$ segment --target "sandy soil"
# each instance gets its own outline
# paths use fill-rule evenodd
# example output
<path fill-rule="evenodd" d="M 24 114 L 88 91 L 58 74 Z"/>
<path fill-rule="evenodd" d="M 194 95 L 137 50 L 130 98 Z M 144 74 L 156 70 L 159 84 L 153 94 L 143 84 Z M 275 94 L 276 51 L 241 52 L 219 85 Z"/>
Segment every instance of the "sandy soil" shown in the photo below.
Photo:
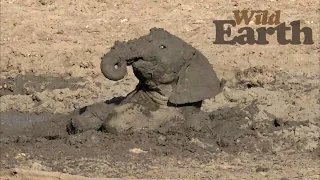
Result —
<path fill-rule="evenodd" d="M 319 2 L 315 0 L 293 0 L 287 1 L 259 0 L 255 1 L 243 0 L 221 1 L 216 0 L 200 1 L 169 1 L 144 0 L 138 1 L 74 0 L 70 1 L 32 0 L 1 0 L 1 30 L 0 91 L 1 135 L 7 135 L 15 129 L 23 128 L 24 122 L 46 119 L 57 114 L 66 114 L 75 109 L 126 94 L 133 90 L 137 82 L 131 70 L 125 79 L 115 82 L 107 80 L 100 72 L 100 58 L 113 44 L 115 40 L 127 40 L 147 34 L 152 27 L 161 27 L 183 39 L 201 51 L 210 61 L 219 77 L 227 80 L 227 86 L 223 92 L 215 98 L 205 101 L 203 111 L 212 112 L 211 123 L 205 131 L 196 132 L 185 129 L 155 133 L 123 135 L 118 136 L 92 132 L 67 139 L 36 139 L 32 140 L 21 137 L 14 142 L 1 137 L 1 170 L 20 168 L 65 173 L 90 177 L 116 178 L 120 177 L 135 178 L 234 179 L 319 179 L 319 162 L 320 158 L 319 137 L 320 128 L 319 69 L 319 18 Z M 276 36 L 269 36 L 270 45 L 212 45 L 216 33 L 212 20 L 233 19 L 232 11 L 245 8 L 267 10 L 281 10 L 281 22 L 301 21 L 303 26 L 307 26 L 313 29 L 314 45 L 277 45 Z"/>

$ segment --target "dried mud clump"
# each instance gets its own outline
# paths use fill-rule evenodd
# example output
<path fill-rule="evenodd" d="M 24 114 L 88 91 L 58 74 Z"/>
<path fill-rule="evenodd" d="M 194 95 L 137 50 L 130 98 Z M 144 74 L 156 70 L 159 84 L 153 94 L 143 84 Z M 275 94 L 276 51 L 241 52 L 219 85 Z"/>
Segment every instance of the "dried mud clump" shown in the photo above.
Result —
<path fill-rule="evenodd" d="M 238 70 L 235 77 L 237 79 L 238 83 L 237 83 L 240 87 L 245 88 L 259 87 L 263 87 L 267 85 L 274 85 L 276 81 L 276 75 L 265 66 L 254 66 L 256 67 L 251 67 L 247 69 L 242 70 Z"/>

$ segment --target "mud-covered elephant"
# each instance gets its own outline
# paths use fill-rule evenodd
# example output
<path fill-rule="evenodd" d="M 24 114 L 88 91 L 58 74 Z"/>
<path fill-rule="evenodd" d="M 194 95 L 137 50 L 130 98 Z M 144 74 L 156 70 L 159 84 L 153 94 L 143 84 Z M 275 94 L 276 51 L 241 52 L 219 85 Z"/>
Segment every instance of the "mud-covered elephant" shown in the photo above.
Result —
<path fill-rule="evenodd" d="M 153 129 L 160 125 L 165 121 L 175 118 L 187 118 L 200 111 L 203 100 L 214 97 L 221 92 L 225 82 L 224 80 L 220 81 L 208 60 L 202 53 L 178 37 L 173 35 L 161 28 L 151 28 L 149 34 L 142 37 L 124 42 L 116 41 L 111 50 L 102 57 L 101 66 L 101 70 L 104 76 L 110 80 L 117 81 L 123 79 L 127 73 L 127 66 L 132 65 L 135 76 L 139 79 L 139 83 L 134 90 L 130 93 L 118 104 L 101 103 L 87 107 L 82 114 L 72 118 L 68 126 L 69 133 L 75 133 L 91 129 L 102 129 L 119 132 L 131 129 L 135 130 L 148 129 Z"/>

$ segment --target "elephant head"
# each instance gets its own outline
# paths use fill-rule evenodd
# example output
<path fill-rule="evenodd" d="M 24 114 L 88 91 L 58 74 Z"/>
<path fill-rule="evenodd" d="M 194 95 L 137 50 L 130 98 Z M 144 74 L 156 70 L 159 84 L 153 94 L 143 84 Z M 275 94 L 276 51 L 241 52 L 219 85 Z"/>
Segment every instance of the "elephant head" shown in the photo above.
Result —
<path fill-rule="evenodd" d="M 173 89 L 168 101 L 173 104 L 182 104 L 196 102 L 213 97 L 220 93 L 222 88 L 222 85 L 211 65 L 203 54 L 181 39 L 173 35 L 161 28 L 151 28 L 149 34 L 136 39 L 131 40 L 127 42 L 119 42 L 118 40 L 108 53 L 102 58 L 101 67 L 102 74 L 109 79 L 116 81 L 122 79 L 127 74 L 126 65 L 132 65 L 135 76 L 140 80 L 140 83 L 145 84 L 150 89 L 156 88 L 160 85 L 168 84 L 172 85 Z"/>

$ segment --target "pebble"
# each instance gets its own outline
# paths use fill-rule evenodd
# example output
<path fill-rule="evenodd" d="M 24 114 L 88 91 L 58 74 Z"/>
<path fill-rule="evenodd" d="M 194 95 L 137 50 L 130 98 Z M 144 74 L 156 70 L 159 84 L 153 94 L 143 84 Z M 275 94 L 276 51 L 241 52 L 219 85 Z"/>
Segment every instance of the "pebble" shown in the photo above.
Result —
<path fill-rule="evenodd" d="M 124 19 L 120 20 L 120 23 L 123 23 L 128 21 L 128 19 Z"/>
<path fill-rule="evenodd" d="M 183 5 L 181 6 L 182 10 L 192 11 L 193 9 L 191 6 L 187 5 Z"/>
<path fill-rule="evenodd" d="M 28 137 L 24 135 L 20 136 L 18 136 L 17 140 L 16 138 L 16 143 L 23 143 L 30 142 L 31 139 Z"/>
<path fill-rule="evenodd" d="M 165 140 L 167 139 L 163 136 L 159 136 L 158 139 L 158 144 L 161 145 L 165 145 Z"/>
<path fill-rule="evenodd" d="M 129 152 L 137 154 L 143 153 L 147 153 L 147 151 L 144 151 L 139 148 L 132 148 L 134 149 L 130 149 Z"/>
<path fill-rule="evenodd" d="M 269 171 L 269 168 L 260 166 L 259 166 L 256 168 L 256 172 L 265 172 Z"/>

